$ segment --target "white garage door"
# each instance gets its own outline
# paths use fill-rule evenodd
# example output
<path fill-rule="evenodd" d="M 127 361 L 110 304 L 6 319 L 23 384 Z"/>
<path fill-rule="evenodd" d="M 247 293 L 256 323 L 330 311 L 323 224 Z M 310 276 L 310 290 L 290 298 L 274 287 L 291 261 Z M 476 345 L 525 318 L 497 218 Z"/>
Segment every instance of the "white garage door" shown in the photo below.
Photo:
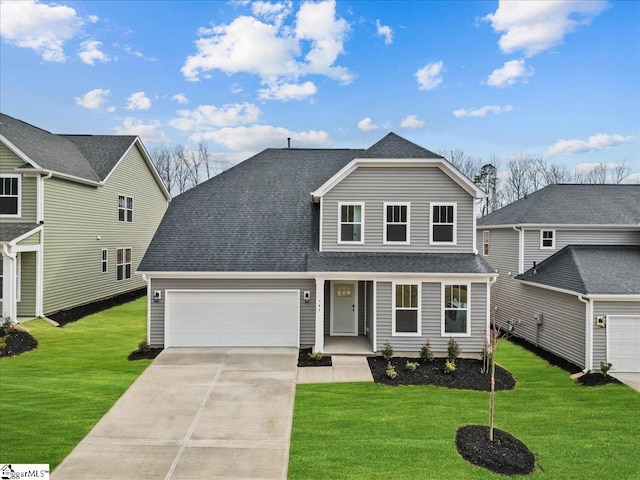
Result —
<path fill-rule="evenodd" d="M 231 291 L 166 291 L 165 328 L 165 346 L 170 347 L 214 346 L 299 346 L 299 291 L 289 290 Z"/>
<path fill-rule="evenodd" d="M 612 365 L 611 372 L 640 372 L 640 316 L 636 315 L 632 316 L 612 315 L 607 317 L 607 342 L 608 360 Z"/>

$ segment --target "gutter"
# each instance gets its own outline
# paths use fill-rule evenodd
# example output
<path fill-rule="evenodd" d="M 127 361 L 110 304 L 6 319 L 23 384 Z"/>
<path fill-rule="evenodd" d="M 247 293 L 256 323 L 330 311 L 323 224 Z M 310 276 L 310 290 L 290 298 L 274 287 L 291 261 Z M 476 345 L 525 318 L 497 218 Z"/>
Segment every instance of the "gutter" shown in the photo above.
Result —
<path fill-rule="evenodd" d="M 587 373 L 593 370 L 593 300 L 590 298 L 585 299 L 584 295 L 577 295 L 577 299 L 586 304 L 585 319 L 585 367 L 583 371 Z"/>

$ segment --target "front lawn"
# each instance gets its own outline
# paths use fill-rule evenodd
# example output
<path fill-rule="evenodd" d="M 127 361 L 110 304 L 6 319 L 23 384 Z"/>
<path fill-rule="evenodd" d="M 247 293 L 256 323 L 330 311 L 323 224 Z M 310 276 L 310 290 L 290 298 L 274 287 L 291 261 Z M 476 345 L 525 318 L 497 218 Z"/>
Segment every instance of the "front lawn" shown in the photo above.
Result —
<path fill-rule="evenodd" d="M 289 479 L 369 479 L 373 478 L 430 479 L 473 479 L 506 478 L 468 463 L 458 455 L 455 445 L 456 429 L 465 424 L 488 424 L 488 392 L 455 390 L 430 386 L 406 386 L 394 387 L 370 383 L 337 384 L 298 385 L 297 389 L 289 467 Z M 514 375 L 518 383 L 514 390 L 496 392 L 496 427 L 509 432 L 521 440 L 536 454 L 538 467 L 529 478 L 570 479 L 621 479 L 640 478 L 638 455 L 640 448 L 640 394 L 627 386 L 614 384 L 598 387 L 578 386 L 564 370 L 552 366 L 529 351 L 504 340 L 497 351 L 497 361 Z"/>
<path fill-rule="evenodd" d="M 49 463 L 52 471 L 86 434 L 149 364 L 149 360 L 129 362 L 127 356 L 146 335 L 146 298 L 137 300 L 87 317 L 58 329 L 43 320 L 30 321 L 22 325 L 40 342 L 37 349 L 17 356 L 0 359 L 0 463 Z"/>

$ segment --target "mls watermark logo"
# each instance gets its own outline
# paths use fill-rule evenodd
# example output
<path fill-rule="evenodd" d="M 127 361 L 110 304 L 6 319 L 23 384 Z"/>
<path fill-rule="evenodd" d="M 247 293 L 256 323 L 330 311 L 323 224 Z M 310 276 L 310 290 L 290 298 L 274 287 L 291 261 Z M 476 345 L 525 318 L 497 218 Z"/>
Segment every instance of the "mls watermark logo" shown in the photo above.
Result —
<path fill-rule="evenodd" d="M 3 464 L 0 468 L 0 480 L 29 479 L 49 480 L 49 464 Z"/>

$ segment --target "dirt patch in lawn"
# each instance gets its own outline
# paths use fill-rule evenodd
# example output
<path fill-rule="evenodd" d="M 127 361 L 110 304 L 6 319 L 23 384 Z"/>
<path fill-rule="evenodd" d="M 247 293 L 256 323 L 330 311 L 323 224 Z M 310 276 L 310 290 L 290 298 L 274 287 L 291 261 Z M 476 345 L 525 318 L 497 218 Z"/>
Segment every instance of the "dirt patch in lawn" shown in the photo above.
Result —
<path fill-rule="evenodd" d="M 390 362 L 397 373 L 396 378 L 392 379 L 385 373 L 389 362 L 379 355 L 375 357 L 368 357 L 368 362 L 374 381 L 388 385 L 434 385 L 448 388 L 490 391 L 490 373 L 482 373 L 483 364 L 482 360 L 461 358 L 455 361 L 456 369 L 450 373 L 445 373 L 445 366 L 446 358 L 436 358 L 430 362 L 421 362 L 419 358 L 393 357 Z M 496 364 L 495 379 L 495 390 L 509 390 L 515 387 L 516 381 L 510 373 Z M 415 371 L 408 371 L 405 367 L 407 362 L 419 362 Z"/>
<path fill-rule="evenodd" d="M 300 349 L 299 352 L 298 362 L 297 367 L 313 367 L 328 366 L 332 366 L 332 361 L 331 356 L 323 356 L 319 359 L 313 359 L 308 355 L 313 352 L 311 348 L 307 348 L 305 349 Z"/>
<path fill-rule="evenodd" d="M 525 444 L 507 432 L 494 428 L 494 439 L 491 443 L 488 438 L 489 426 L 467 425 L 458 429 L 456 436 L 456 449 L 464 459 L 473 464 L 503 475 L 526 475 L 532 473 L 535 468 L 535 456 Z"/>
<path fill-rule="evenodd" d="M 0 357 L 8 357 L 17 355 L 37 348 L 38 342 L 30 333 L 18 327 L 13 327 L 4 337 L 4 342 L 6 345 L 0 351 Z"/>
<path fill-rule="evenodd" d="M 579 385 L 586 386 L 599 386 L 607 384 L 621 384 L 622 382 L 615 378 L 608 375 L 604 376 L 600 373 L 591 373 L 580 376 L 576 381 Z"/>

